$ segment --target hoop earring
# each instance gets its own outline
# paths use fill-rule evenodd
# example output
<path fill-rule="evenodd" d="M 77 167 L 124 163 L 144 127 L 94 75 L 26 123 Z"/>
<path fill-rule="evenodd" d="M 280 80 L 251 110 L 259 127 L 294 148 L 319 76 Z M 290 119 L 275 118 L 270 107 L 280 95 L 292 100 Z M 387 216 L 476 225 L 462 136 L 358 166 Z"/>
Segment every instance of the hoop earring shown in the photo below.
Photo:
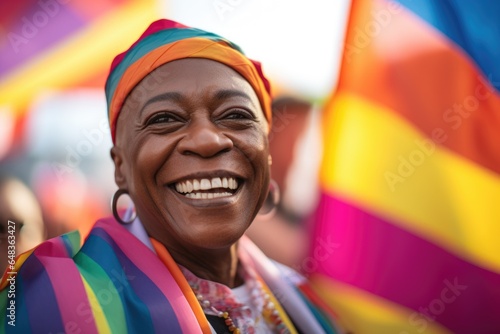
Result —
<path fill-rule="evenodd" d="M 273 217 L 276 212 L 280 199 L 280 190 L 278 185 L 275 180 L 271 179 L 269 185 L 269 189 L 267 197 L 258 214 L 260 219 L 269 219 Z"/>
<path fill-rule="evenodd" d="M 127 190 L 122 189 L 118 189 L 114 194 L 112 198 L 112 200 L 111 207 L 114 218 L 121 224 L 125 225 L 130 224 L 135 220 L 136 216 L 135 208 L 132 210 L 127 208 L 126 215 L 130 214 L 130 216 L 131 216 L 129 220 L 125 221 L 121 218 L 118 212 L 117 205 L 118 199 L 119 199 L 121 195 L 125 194 L 129 195 Z M 131 214 L 130 211 L 134 211 Z"/>

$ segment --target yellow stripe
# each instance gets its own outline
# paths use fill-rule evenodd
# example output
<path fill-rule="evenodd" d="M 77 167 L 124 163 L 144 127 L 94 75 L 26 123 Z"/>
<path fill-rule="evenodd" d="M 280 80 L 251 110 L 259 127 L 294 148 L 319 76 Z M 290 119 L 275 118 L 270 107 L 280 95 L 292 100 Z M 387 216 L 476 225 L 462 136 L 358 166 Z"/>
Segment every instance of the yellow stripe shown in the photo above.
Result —
<path fill-rule="evenodd" d="M 73 85 L 93 77 L 104 71 L 108 71 L 114 56 L 123 51 L 140 35 L 158 14 L 154 0 L 142 1 L 137 0 L 124 5 L 92 23 L 90 27 L 66 41 L 44 53 L 42 53 L 30 62 L 1 79 L 0 84 L 0 106 L 6 106 L 18 112 L 27 107 L 40 92 L 48 88 L 62 88 Z"/>
<path fill-rule="evenodd" d="M 389 333 L 402 334 L 416 333 L 437 334 L 450 334 L 451 332 L 441 325 L 435 322 L 428 321 L 425 316 L 362 290 L 356 288 L 322 276 L 317 275 L 311 277 L 311 282 L 317 291 L 339 316 L 343 324 L 349 332 L 360 334 L 385 334 Z"/>
<path fill-rule="evenodd" d="M 88 306 L 92 309 L 92 314 L 98 330 L 98 333 L 103 334 L 110 334 L 111 332 L 109 325 L 102 309 L 95 294 L 83 276 L 84 275 L 80 275 L 82 279 L 89 301 L 90 305 Z"/>
<path fill-rule="evenodd" d="M 500 244 L 497 239 L 500 234 L 500 180 L 499 176 L 446 149 L 436 146 L 433 152 L 426 154 L 418 144 L 427 138 L 405 121 L 389 110 L 346 93 L 339 93 L 326 114 L 324 128 L 325 151 L 321 174 L 321 182 L 326 191 L 337 196 L 344 197 L 379 216 L 389 220 L 414 233 L 421 236 L 478 265 L 500 273 Z M 388 176 L 397 177 L 393 183 L 387 181 Z M 407 161 L 407 171 L 402 168 L 405 163 L 400 161 Z"/>

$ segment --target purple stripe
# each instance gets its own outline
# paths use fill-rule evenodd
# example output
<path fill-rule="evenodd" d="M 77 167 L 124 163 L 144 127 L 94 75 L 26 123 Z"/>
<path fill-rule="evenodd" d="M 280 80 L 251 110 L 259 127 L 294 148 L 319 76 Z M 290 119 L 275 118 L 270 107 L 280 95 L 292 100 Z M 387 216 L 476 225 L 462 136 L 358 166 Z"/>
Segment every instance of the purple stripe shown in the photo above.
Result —
<path fill-rule="evenodd" d="M 72 258 L 72 249 L 65 243 L 67 236 L 62 236 L 57 238 L 48 240 L 37 248 L 33 253 L 44 267 L 45 272 L 49 279 L 51 284 L 57 287 L 54 294 L 61 313 L 60 315 L 64 323 L 66 328 L 76 328 L 85 333 L 97 333 L 97 328 L 93 318 L 89 320 L 86 316 L 82 314 L 82 307 L 90 304 L 81 277 L 80 273 Z"/>
<path fill-rule="evenodd" d="M 164 296 L 166 296 L 170 303 L 173 304 L 175 313 L 182 329 L 186 333 L 201 333 L 201 329 L 197 319 L 182 291 L 167 268 L 157 256 L 146 246 L 111 217 L 102 219 L 96 223 L 94 229 L 101 228 L 109 235 L 113 237 L 113 240 L 124 254 L 131 260 L 138 269 L 145 273 L 148 277 L 161 291 Z"/>
<path fill-rule="evenodd" d="M 317 212 L 316 220 L 317 224 L 312 254 L 313 263 L 312 270 L 357 287 L 416 311 L 409 318 L 409 322 L 422 331 L 428 322 L 436 321 L 457 333 L 498 333 L 500 326 L 500 275 L 463 260 L 432 243 L 398 227 L 398 225 L 365 212 L 345 202 L 327 195 L 323 193 Z M 431 318 L 426 318 L 425 313 Z"/>
<path fill-rule="evenodd" d="M 91 234 L 100 238 L 112 248 L 123 270 L 122 272 L 114 271 L 110 273 L 111 279 L 123 289 L 129 284 L 134 291 L 147 308 L 148 308 L 154 328 L 157 333 L 163 332 L 165 328 L 169 328 L 169 333 L 182 333 L 179 322 L 170 302 L 157 286 L 151 281 L 147 275 L 143 272 L 124 254 L 120 248 L 103 228 L 94 228 Z"/>
<path fill-rule="evenodd" d="M 18 319 L 19 322 L 24 321 L 29 321 L 32 333 L 58 333 L 65 332 L 64 326 L 52 285 L 43 265 L 36 256 L 32 254 L 25 262 L 18 273 L 22 278 L 24 290 L 24 296 L 23 300 L 27 302 L 25 306 L 30 319 Z"/>
<path fill-rule="evenodd" d="M 41 6 L 39 2 L 34 3 L 31 8 L 15 21 L 13 25 L 9 27 L 5 27 L 6 34 L 4 43 L 0 43 L 0 76 L 2 76 L 19 66 L 24 62 L 36 57 L 43 51 L 47 50 L 67 38 L 86 25 L 88 23 L 81 17 L 68 5 L 62 5 L 57 1 L 42 1 L 41 3 L 48 4 L 49 2 L 52 6 Z"/>

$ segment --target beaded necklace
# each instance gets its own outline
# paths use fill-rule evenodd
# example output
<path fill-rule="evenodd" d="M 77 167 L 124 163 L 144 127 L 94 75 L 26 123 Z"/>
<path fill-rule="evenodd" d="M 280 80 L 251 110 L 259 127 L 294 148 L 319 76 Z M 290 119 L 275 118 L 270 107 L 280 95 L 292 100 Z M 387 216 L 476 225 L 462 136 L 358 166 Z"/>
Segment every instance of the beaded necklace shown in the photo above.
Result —
<path fill-rule="evenodd" d="M 255 324 L 262 318 L 269 328 L 276 333 L 283 334 L 287 334 L 291 333 L 290 329 L 286 326 L 278 309 L 275 304 L 276 301 L 262 281 L 247 272 L 242 273 L 245 278 L 245 285 L 249 292 L 253 305 L 262 317 L 253 318 L 253 313 L 249 306 L 240 304 L 234 299 L 234 295 L 228 287 L 221 284 L 201 279 L 197 277 L 184 267 L 180 268 L 195 294 L 205 314 L 214 315 L 224 320 L 225 325 L 232 334 L 255 333 Z"/>

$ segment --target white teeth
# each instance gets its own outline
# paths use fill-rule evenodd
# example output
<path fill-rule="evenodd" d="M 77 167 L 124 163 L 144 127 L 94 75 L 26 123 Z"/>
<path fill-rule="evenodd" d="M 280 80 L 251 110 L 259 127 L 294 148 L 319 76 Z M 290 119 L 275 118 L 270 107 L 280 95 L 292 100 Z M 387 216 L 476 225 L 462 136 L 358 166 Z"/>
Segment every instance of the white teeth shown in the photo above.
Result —
<path fill-rule="evenodd" d="M 186 197 L 194 199 L 210 199 L 224 197 L 231 196 L 232 194 L 228 192 L 218 193 L 201 193 L 197 192 L 199 193 L 189 193 L 185 195 Z"/>
<path fill-rule="evenodd" d="M 228 187 L 231 189 L 236 189 L 238 186 L 237 181 L 235 179 L 231 178 L 230 178 L 228 182 Z"/>
<path fill-rule="evenodd" d="M 202 190 L 206 190 L 211 189 L 211 184 L 210 180 L 206 179 L 202 179 L 200 183 L 200 189 Z"/>
<path fill-rule="evenodd" d="M 190 181 L 186 181 L 186 190 L 188 191 L 185 191 L 189 193 L 193 191 L 193 185 Z"/>
<path fill-rule="evenodd" d="M 202 179 L 194 179 L 176 183 L 175 186 L 176 191 L 185 195 L 190 198 L 215 198 L 225 196 L 229 196 L 233 194 L 230 192 L 217 192 L 205 193 L 210 195 L 205 196 L 204 193 L 197 193 L 197 191 L 201 190 L 222 189 L 220 188 L 230 189 L 234 190 L 238 188 L 238 183 L 236 179 L 231 177 L 227 178 L 215 177 L 210 180 L 206 178 Z"/>
<path fill-rule="evenodd" d="M 222 187 L 222 182 L 220 178 L 212 178 L 211 183 L 211 187 L 214 188 L 218 188 Z"/>

